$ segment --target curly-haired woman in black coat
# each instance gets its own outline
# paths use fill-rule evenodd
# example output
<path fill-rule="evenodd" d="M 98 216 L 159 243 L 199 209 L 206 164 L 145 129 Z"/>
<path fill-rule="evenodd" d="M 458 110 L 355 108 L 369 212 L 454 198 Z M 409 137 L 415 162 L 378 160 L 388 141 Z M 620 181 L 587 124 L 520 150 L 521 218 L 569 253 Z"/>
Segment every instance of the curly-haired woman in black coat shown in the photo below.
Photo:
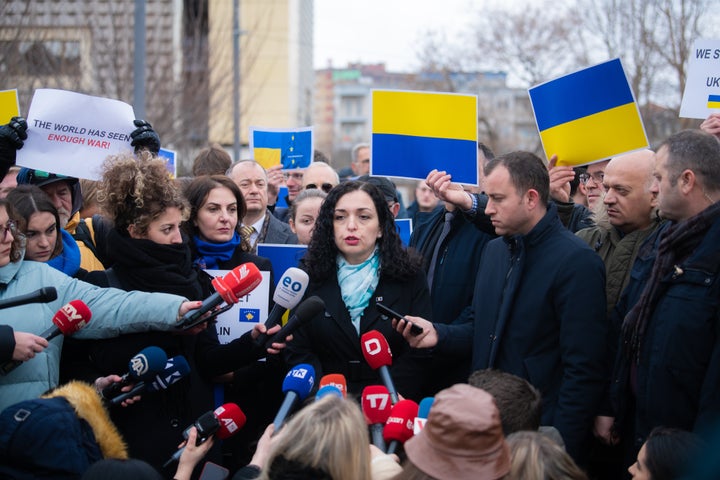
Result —
<path fill-rule="evenodd" d="M 365 386 L 382 383 L 380 377 L 364 360 L 360 338 L 367 331 L 376 330 L 383 334 L 390 344 L 393 357 L 391 375 L 399 392 L 406 397 L 415 398 L 419 395 L 420 360 L 413 355 L 404 339 L 392 329 L 390 319 L 381 315 L 374 306 L 379 302 L 403 314 L 416 315 L 431 315 L 430 299 L 420 257 L 412 251 L 405 250 L 398 235 L 391 212 L 382 194 L 373 184 L 351 181 L 340 184 L 331 190 L 321 207 L 306 254 L 302 262 L 311 279 L 305 297 L 317 295 L 325 301 L 325 310 L 296 332 L 286 351 L 286 359 L 289 365 L 311 363 L 315 367 L 317 377 L 330 373 L 340 373 L 346 377 L 348 392 L 359 395 Z"/>

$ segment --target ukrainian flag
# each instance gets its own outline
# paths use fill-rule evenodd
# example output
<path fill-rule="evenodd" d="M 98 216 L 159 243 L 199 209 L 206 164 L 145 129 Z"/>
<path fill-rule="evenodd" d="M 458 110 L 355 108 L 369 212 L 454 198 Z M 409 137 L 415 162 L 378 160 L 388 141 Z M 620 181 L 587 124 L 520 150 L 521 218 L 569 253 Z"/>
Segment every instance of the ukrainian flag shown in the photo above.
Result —
<path fill-rule="evenodd" d="M 616 59 L 610 61 L 576 72 L 529 89 L 530 98 L 545 153 L 548 159 L 554 154 L 558 155 L 558 165 L 581 165 L 649 146 L 639 112 L 620 60 Z"/>
<path fill-rule="evenodd" d="M 19 108 L 17 90 L 13 89 L 14 90 L 6 90 L 0 91 L 0 125 L 8 124 L 12 117 L 19 115 Z"/>
<path fill-rule="evenodd" d="M 447 170 L 457 182 L 477 185 L 477 96 L 468 95 L 399 91 L 373 90 L 372 95 L 372 121 L 371 174 L 375 175 L 422 179 L 434 168 Z"/>
<path fill-rule="evenodd" d="M 707 107 L 709 108 L 720 109 L 720 95 L 709 95 L 708 100 Z"/>
<path fill-rule="evenodd" d="M 305 168 L 311 163 L 313 157 L 312 134 L 312 129 L 298 130 L 263 130 L 251 128 L 251 137 L 253 158 L 265 168 L 280 164 L 286 169 Z"/>

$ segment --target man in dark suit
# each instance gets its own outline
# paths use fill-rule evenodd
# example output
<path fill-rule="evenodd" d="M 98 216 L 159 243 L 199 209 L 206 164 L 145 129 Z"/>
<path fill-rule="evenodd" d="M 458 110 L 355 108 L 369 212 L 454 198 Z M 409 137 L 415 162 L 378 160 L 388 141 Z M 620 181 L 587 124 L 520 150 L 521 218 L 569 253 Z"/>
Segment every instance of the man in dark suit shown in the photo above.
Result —
<path fill-rule="evenodd" d="M 541 391 L 543 399 L 542 424 L 556 427 L 562 435 L 569 453 L 576 459 L 581 458 L 605 384 L 607 359 L 607 322 L 605 316 L 605 273 L 602 261 L 591 249 L 562 225 L 555 205 L 549 202 L 549 175 L 546 167 L 538 157 L 528 152 L 514 152 L 489 161 L 485 169 L 487 202 L 484 211 L 501 237 L 488 242 L 480 261 L 471 308 L 466 309 L 453 324 L 434 324 L 418 317 L 407 317 L 424 327 L 424 334 L 413 336 L 404 321 L 396 326 L 413 347 L 434 347 L 437 353 L 472 356 L 472 369 L 495 368 L 524 378 Z M 454 204 L 469 217 L 476 217 L 480 212 L 479 197 L 466 192 L 444 172 L 432 172 L 428 177 L 428 183 L 440 198 Z"/>
<path fill-rule="evenodd" d="M 253 160 L 241 160 L 233 164 L 228 171 L 228 175 L 239 187 L 243 195 L 247 209 L 246 214 L 242 220 L 241 233 L 251 247 L 251 253 L 257 254 L 257 243 L 290 244 L 297 244 L 297 237 L 291 230 L 289 225 L 274 217 L 267 208 L 268 202 L 268 180 L 266 171 L 261 165 Z"/>

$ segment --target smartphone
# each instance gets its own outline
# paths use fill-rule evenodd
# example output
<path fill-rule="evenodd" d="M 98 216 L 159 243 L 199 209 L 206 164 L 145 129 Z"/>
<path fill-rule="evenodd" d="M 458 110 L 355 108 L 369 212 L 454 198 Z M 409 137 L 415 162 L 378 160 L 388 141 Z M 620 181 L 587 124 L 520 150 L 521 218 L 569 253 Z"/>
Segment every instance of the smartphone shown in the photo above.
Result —
<path fill-rule="evenodd" d="M 229 475 L 229 471 L 228 469 L 209 461 L 205 463 L 205 464 L 201 474 L 198 480 L 223 480 L 227 479 Z"/>
<path fill-rule="evenodd" d="M 414 335 L 418 335 L 423 333 L 423 328 L 414 323 L 409 320 L 404 316 L 393 310 L 381 303 L 376 303 L 376 307 L 382 314 L 392 318 L 405 321 L 411 324 L 410 334 Z"/>

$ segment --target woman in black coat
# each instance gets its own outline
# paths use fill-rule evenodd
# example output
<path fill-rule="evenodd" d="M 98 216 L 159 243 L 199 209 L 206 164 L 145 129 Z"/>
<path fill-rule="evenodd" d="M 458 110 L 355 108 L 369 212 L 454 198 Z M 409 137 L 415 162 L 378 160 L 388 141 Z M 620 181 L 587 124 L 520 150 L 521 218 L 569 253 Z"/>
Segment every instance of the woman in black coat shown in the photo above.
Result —
<path fill-rule="evenodd" d="M 189 206 L 169 176 L 162 160 L 141 152 L 138 158 L 122 155 L 108 158 L 104 166 L 103 182 L 99 193 L 103 211 L 113 222 L 114 226 L 107 238 L 108 248 L 115 252 L 116 261 L 110 270 L 88 273 L 87 281 L 103 287 L 111 286 L 127 290 L 153 291 L 178 294 L 193 300 L 203 299 L 211 294 L 200 279 L 203 274 L 194 267 L 190 247 L 180 227 L 189 215 Z M 126 408 L 114 408 L 110 414 L 127 442 L 131 457 L 143 459 L 158 469 L 176 449 L 184 429 L 206 412 L 215 408 L 212 381 L 220 376 L 268 354 L 265 350 L 255 346 L 253 340 L 265 327 L 261 325 L 227 345 L 220 345 L 214 328 L 197 327 L 191 331 L 174 333 L 160 332 L 128 335 L 90 344 L 90 356 L 93 366 L 103 374 L 125 372 L 130 358 L 147 346 L 159 346 L 170 357 L 183 354 L 189 364 L 191 374 L 164 390 L 144 394 L 141 401 Z M 214 448 L 208 458 L 221 464 L 219 448 Z M 170 470 L 164 472 L 171 479 Z"/>
<path fill-rule="evenodd" d="M 431 304 L 421 259 L 416 253 L 404 249 L 396 229 L 393 216 L 383 195 L 375 186 L 364 182 L 351 181 L 340 184 L 331 190 L 321 207 L 307 251 L 302 263 L 311 280 L 304 297 L 318 295 L 325 303 L 325 310 L 296 332 L 285 353 L 286 362 L 291 366 L 301 363 L 310 363 L 315 367 L 317 379 L 328 373 L 339 373 L 345 376 L 349 393 L 359 395 L 365 386 L 382 383 L 379 374 L 371 369 L 364 359 L 360 337 L 370 330 L 377 330 L 388 340 L 393 357 L 390 372 L 398 391 L 405 397 L 417 398 L 419 394 L 422 359 L 417 353 L 411 351 L 404 339 L 392 329 L 391 320 L 380 313 L 374 305 L 379 302 L 404 315 L 431 315 Z"/>

